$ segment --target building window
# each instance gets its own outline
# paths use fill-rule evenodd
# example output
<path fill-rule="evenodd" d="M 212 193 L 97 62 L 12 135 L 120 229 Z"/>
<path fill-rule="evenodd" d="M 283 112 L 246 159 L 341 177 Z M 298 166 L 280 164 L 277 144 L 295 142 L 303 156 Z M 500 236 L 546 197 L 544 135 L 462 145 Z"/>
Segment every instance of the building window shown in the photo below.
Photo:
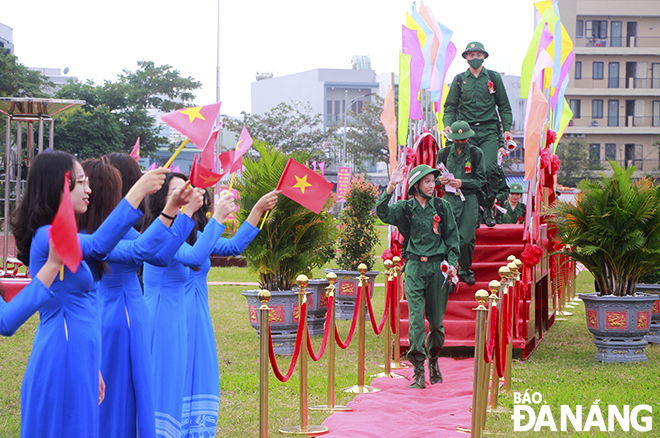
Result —
<path fill-rule="evenodd" d="M 660 63 L 652 63 L 651 71 L 652 73 L 652 78 L 651 87 L 654 88 L 660 88 Z"/>
<path fill-rule="evenodd" d="M 575 64 L 575 79 L 582 79 L 582 62 L 580 61 L 576 61 Z"/>
<path fill-rule="evenodd" d="M 584 21 L 582 20 L 577 20 L 576 23 L 576 38 L 583 38 L 584 36 Z"/>
<path fill-rule="evenodd" d="M 604 77 L 604 62 L 593 62 L 593 67 L 592 76 L 594 80 L 602 80 Z"/>
<path fill-rule="evenodd" d="M 619 62 L 608 62 L 608 88 L 619 88 Z"/>
<path fill-rule="evenodd" d="M 612 143 L 608 144 L 605 144 L 605 158 L 607 159 L 616 160 L 616 144 L 610 144 Z"/>
<path fill-rule="evenodd" d="M 657 100 L 652 102 L 652 126 L 656 127 L 660 126 L 660 101 Z"/>
<path fill-rule="evenodd" d="M 329 115 L 333 114 L 333 101 L 331 100 L 327 100 L 326 109 L 326 113 Z"/>
<path fill-rule="evenodd" d="M 569 102 L 570 107 L 573 114 L 573 118 L 577 119 L 581 118 L 581 100 L 577 99 L 571 99 Z"/>
<path fill-rule="evenodd" d="M 622 47 L 622 21 L 611 21 L 611 47 Z"/>
<path fill-rule="evenodd" d="M 587 29 L 591 28 L 591 35 L 587 30 L 587 37 L 591 37 L 597 40 L 607 40 L 607 30 L 608 24 L 607 20 L 592 20 L 587 22 Z"/>
<path fill-rule="evenodd" d="M 596 100 L 592 100 L 592 118 L 597 119 L 602 119 L 603 117 L 603 100 L 598 100 L 594 99 Z"/>
<path fill-rule="evenodd" d="M 608 126 L 615 126 L 613 127 L 619 126 L 619 100 L 608 100 Z"/>
<path fill-rule="evenodd" d="M 594 144 L 590 144 L 590 153 L 589 157 L 591 162 L 599 162 L 600 160 L 600 144 L 598 143 L 592 143 Z"/>

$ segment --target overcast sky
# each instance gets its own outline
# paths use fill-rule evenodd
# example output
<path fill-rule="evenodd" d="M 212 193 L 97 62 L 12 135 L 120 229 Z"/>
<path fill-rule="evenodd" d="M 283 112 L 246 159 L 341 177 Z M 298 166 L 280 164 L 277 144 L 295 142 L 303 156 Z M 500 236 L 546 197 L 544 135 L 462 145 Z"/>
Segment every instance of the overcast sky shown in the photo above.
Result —
<path fill-rule="evenodd" d="M 196 105 L 215 102 L 216 90 L 218 0 L 114 0 L 110 2 L 83 0 L 42 0 L 20 1 L 4 0 L 0 12 L 0 22 L 12 28 L 16 55 L 21 63 L 29 67 L 69 68 L 69 74 L 84 80 L 90 79 L 99 84 L 106 80 L 114 80 L 123 69 L 136 70 L 138 59 L 174 66 L 184 75 L 202 81 L 203 87 L 197 93 Z M 401 25 L 405 23 L 406 12 L 412 11 L 412 2 L 397 0 L 335 0 L 322 2 L 295 0 L 270 0 L 234 1 L 220 0 L 220 91 L 223 114 L 238 115 L 242 110 L 250 112 L 250 85 L 258 71 L 280 76 L 318 68 L 350 68 L 352 55 L 370 55 L 372 67 L 377 73 L 398 72 L 398 53 L 401 48 Z M 429 0 L 423 4 L 431 9 L 437 20 L 454 31 L 452 40 L 459 51 L 449 71 L 448 79 L 468 66 L 459 55 L 471 40 L 481 41 L 490 55 L 484 66 L 513 75 L 519 75 L 522 61 L 533 32 L 533 0 L 509 0 L 498 2 L 483 0 Z"/>

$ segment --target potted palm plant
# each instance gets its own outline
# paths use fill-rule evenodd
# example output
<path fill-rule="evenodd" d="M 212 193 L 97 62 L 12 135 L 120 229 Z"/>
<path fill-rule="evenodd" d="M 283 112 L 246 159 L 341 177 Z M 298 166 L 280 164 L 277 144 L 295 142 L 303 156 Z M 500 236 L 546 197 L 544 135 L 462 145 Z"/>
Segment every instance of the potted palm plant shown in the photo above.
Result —
<path fill-rule="evenodd" d="M 357 269 L 360 264 L 364 263 L 367 267 L 366 275 L 368 279 L 370 293 L 373 294 L 375 279 L 379 272 L 371 270 L 374 264 L 375 246 L 378 241 L 378 235 L 376 229 L 376 215 L 374 209 L 379 193 L 377 186 L 364 178 L 364 174 L 352 178 L 346 197 L 346 204 L 340 215 L 340 220 L 337 263 L 340 269 L 333 271 L 337 274 L 338 284 L 336 319 L 352 319 L 357 293 L 359 271 Z"/>
<path fill-rule="evenodd" d="M 647 342 L 644 337 L 650 330 L 652 307 L 658 296 L 637 290 L 637 285 L 642 275 L 655 269 L 660 262 L 660 188 L 654 186 L 648 178 L 633 180 L 632 176 L 635 168 L 622 169 L 617 163 L 610 161 L 613 171 L 611 176 L 603 174 L 600 181 L 582 181 L 578 186 L 583 192 L 581 199 L 574 203 L 558 202 L 553 210 L 558 216 L 554 219 L 561 241 L 573 248 L 559 252 L 582 264 L 594 275 L 596 292 L 579 295 L 585 304 L 588 329 L 594 334 L 597 351 L 595 359 L 604 362 L 634 362 L 646 360 L 645 349 Z"/>
<path fill-rule="evenodd" d="M 334 257 L 334 245 L 336 230 L 332 216 L 327 211 L 334 202 L 332 196 L 328 200 L 325 208 L 320 214 L 316 214 L 288 198 L 280 195 L 276 208 L 271 211 L 261 230 L 243 253 L 249 269 L 257 272 L 261 289 L 270 290 L 272 295 L 270 320 L 275 350 L 278 354 L 293 354 L 299 313 L 295 279 L 300 273 L 311 277 L 311 270 L 322 266 Z M 258 153 L 258 157 L 243 157 L 244 172 L 234 185 L 240 196 L 239 209 L 236 215 L 238 223 L 243 222 L 259 198 L 276 187 L 289 156 L 299 162 L 306 162 L 310 157 L 309 153 L 301 152 L 288 155 L 256 140 L 253 147 Z M 328 284 L 325 279 L 311 279 L 307 290 L 312 293 L 308 296 L 308 320 L 311 335 L 322 333 L 327 307 L 325 288 Z M 257 310 L 260 304 L 257 298 L 258 290 L 242 292 L 247 297 L 250 323 L 258 330 Z"/>
<path fill-rule="evenodd" d="M 641 276 L 636 290 L 654 294 L 655 294 L 657 299 L 652 308 L 651 324 L 649 333 L 644 338 L 650 343 L 660 343 L 660 267 L 659 267 Z"/>

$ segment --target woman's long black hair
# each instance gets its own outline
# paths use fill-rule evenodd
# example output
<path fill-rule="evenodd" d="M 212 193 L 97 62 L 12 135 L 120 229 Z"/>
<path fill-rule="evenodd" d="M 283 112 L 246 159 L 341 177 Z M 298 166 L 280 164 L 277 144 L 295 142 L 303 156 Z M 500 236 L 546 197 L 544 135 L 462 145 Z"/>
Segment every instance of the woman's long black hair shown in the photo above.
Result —
<path fill-rule="evenodd" d="M 10 217 L 10 225 L 16 242 L 17 256 L 24 264 L 29 265 L 31 243 L 37 229 L 52 222 L 56 214 L 60 204 L 65 175 L 66 171 L 72 171 L 76 160 L 74 156 L 62 151 L 54 151 L 50 152 L 42 152 L 36 156 L 29 170 L 25 189 L 22 199 L 16 207 Z M 70 175 L 71 189 L 75 186 L 76 175 Z"/>
<path fill-rule="evenodd" d="M 187 182 L 187 178 L 184 174 L 176 172 L 169 172 L 166 176 L 163 186 L 156 192 L 150 195 L 146 199 L 146 205 L 145 214 L 142 223 L 142 231 L 149 227 L 154 220 L 156 220 L 166 205 L 167 195 L 169 191 L 169 183 L 174 178 L 179 178 Z"/>
<path fill-rule="evenodd" d="M 122 182 L 121 193 L 121 198 L 125 197 L 128 192 L 133 186 L 142 176 L 142 170 L 133 157 L 125 153 L 109 153 L 100 158 L 114 167 L 120 172 Z M 139 210 L 144 214 L 146 214 L 146 207 L 145 200 L 142 200 L 138 207 Z M 134 226 L 135 229 L 139 231 L 142 227 L 142 221 L 138 221 Z"/>

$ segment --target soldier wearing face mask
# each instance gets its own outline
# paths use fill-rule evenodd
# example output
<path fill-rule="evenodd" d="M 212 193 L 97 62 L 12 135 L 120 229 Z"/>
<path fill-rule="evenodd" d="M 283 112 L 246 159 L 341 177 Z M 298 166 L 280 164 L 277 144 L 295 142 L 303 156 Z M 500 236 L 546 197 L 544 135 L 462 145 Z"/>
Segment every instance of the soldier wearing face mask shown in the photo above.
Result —
<path fill-rule="evenodd" d="M 475 133 L 469 142 L 483 151 L 487 182 L 482 205 L 484 209 L 484 221 L 487 226 L 495 226 L 493 203 L 497 199 L 501 205 L 507 198 L 509 191 L 505 181 L 505 176 L 497 161 L 499 148 L 506 152 L 503 147 L 504 139 L 511 137 L 510 131 L 513 118 L 510 104 L 500 74 L 482 67 L 483 61 L 489 57 L 482 44 L 476 41 L 468 44 L 462 55 L 469 65 L 468 70 L 456 76 L 453 81 L 445 102 L 443 122 L 445 134 L 449 134 L 453 123 L 458 120 L 467 121 Z"/>

